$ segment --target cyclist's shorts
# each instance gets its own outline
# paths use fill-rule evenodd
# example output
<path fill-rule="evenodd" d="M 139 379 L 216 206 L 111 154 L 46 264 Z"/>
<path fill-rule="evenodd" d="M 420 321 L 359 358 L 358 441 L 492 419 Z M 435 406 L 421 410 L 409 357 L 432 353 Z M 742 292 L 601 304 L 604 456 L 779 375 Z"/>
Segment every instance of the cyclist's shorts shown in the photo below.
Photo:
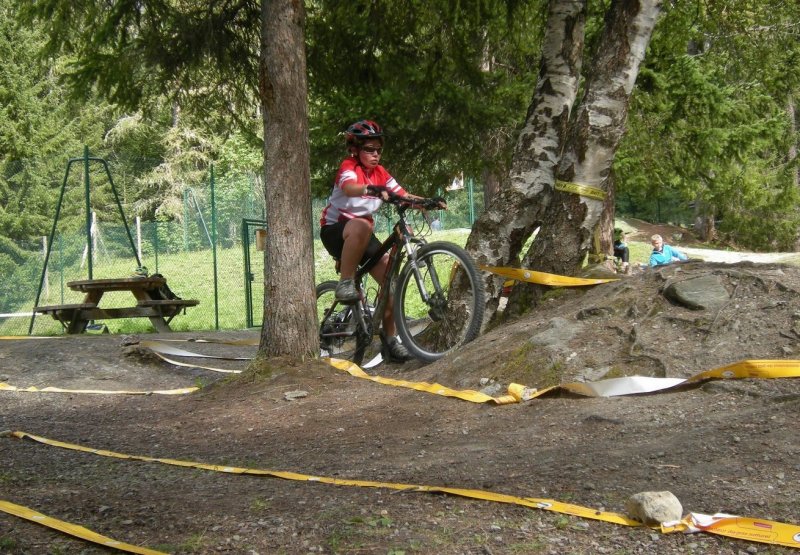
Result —
<path fill-rule="evenodd" d="M 326 249 L 335 259 L 340 260 L 344 244 L 343 233 L 346 222 L 338 222 L 334 224 L 323 226 L 320 231 L 320 237 L 323 244 Z M 373 255 L 379 251 L 381 244 L 373 232 L 365 252 L 361 260 L 362 265 Z"/>

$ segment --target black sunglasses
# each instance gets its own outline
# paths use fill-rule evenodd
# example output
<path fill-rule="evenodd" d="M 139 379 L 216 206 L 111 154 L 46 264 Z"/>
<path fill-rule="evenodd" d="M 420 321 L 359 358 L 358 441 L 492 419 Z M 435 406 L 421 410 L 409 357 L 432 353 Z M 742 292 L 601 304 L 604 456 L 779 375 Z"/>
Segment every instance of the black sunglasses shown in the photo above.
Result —
<path fill-rule="evenodd" d="M 361 151 L 371 154 L 378 153 L 376 154 L 381 155 L 384 147 L 378 147 L 364 146 L 366 147 L 361 147 Z"/>

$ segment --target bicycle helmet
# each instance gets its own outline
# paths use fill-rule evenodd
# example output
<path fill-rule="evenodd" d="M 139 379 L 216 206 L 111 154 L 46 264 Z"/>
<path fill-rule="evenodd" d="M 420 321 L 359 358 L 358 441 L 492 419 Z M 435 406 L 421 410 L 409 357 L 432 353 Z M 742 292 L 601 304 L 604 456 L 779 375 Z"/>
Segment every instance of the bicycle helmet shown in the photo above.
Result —
<path fill-rule="evenodd" d="M 380 125 L 373 121 L 369 120 L 361 120 L 350 125 L 346 132 L 346 141 L 348 145 L 357 146 L 361 146 L 367 139 L 379 139 L 383 144 L 383 131 Z"/>

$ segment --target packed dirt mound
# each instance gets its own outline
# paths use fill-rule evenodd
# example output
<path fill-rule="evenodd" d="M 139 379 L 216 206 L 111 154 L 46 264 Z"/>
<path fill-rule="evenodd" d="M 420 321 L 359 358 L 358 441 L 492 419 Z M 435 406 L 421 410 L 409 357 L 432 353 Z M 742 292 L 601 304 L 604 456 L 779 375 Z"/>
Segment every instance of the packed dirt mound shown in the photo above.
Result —
<path fill-rule="evenodd" d="M 311 476 L 310 482 L 201 470 L 83 453 L 0 436 L 0 497 L 122 541 L 172 553 L 270 554 L 275 553 L 577 554 L 614 553 L 698 554 L 797 553 L 793 549 L 704 534 L 669 534 L 516 505 L 419 492 L 413 485 L 449 486 L 565 502 L 601 511 L 624 512 L 627 498 L 641 491 L 672 491 L 687 512 L 728 513 L 800 525 L 800 447 L 796 423 L 800 412 L 800 379 L 719 380 L 658 394 L 603 398 L 552 395 L 513 405 L 478 404 L 354 378 L 317 360 L 301 364 L 271 359 L 258 371 L 231 357 L 255 355 L 255 347 L 208 343 L 174 343 L 185 351 L 229 359 L 181 358 L 194 367 L 179 366 L 151 357 L 135 346 L 137 337 L 80 337 L 0 342 L 0 380 L 16 386 L 148 391 L 194 386 L 203 388 L 191 395 L 115 395 L 2 391 L 1 429 L 18 430 L 58 440 L 121 453 L 275 471 L 290 471 Z M 371 374 L 502 394 L 511 381 L 537 388 L 563 383 L 636 375 L 681 378 L 746 359 L 796 359 L 800 348 L 800 269 L 775 265 L 687 263 L 649 270 L 600 287 L 552 290 L 540 307 L 515 321 L 498 326 L 452 356 L 426 366 L 418 363 L 376 367 Z M 0 551 L 11 553 L 99 553 L 108 551 L 0 512 Z M 408 484 L 408 490 L 326 485 L 314 476 Z M 159 335 L 147 339 L 238 339 L 258 337 L 256 332 Z M 201 367 L 247 370 L 238 376 Z"/>
<path fill-rule="evenodd" d="M 490 377 L 499 382 L 517 381 L 533 387 L 543 387 L 571 381 L 593 381 L 604 378 L 636 375 L 683 378 L 742 359 L 794 358 L 800 344 L 800 270 L 792 266 L 690 262 L 651 269 L 619 281 L 590 288 L 558 289 L 548 294 L 545 301 L 528 315 L 486 334 L 451 357 L 425 368 L 424 372 L 448 383 L 474 388 L 481 378 Z M 676 283 L 704 283 L 706 277 L 718 287 L 698 292 L 710 302 L 714 292 L 722 296 L 706 308 L 690 307 L 663 295 Z"/>

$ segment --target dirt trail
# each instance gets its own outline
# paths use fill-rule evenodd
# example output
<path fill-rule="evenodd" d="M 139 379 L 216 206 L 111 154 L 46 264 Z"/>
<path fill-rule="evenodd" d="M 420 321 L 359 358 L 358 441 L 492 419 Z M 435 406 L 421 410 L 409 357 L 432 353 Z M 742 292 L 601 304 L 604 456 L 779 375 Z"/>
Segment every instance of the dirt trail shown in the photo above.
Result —
<path fill-rule="evenodd" d="M 296 366 L 283 360 L 268 361 L 273 373 L 248 371 L 236 377 L 168 364 L 118 335 L 0 341 L 0 380 L 16 386 L 142 390 L 205 386 L 199 393 L 178 396 L 0 392 L 0 429 L 19 430 L 67 442 L 130 454 L 341 478 L 467 488 L 567 502 L 594 509 L 623 512 L 627 497 L 642 491 L 672 491 L 687 512 L 728 513 L 800 525 L 800 379 L 716 381 L 659 394 L 608 398 L 553 396 L 507 406 L 477 404 L 353 378 L 316 359 Z M 46 446 L 31 441 L 0 437 L 0 497 L 129 543 L 180 554 L 548 554 L 787 554 L 799 551 L 707 534 L 667 534 L 524 507 L 421 492 L 339 486 L 215 472 L 103 457 Z M 371 372 L 385 376 L 499 393 L 512 382 L 540 388 L 561 383 L 635 375 L 682 378 L 745 359 L 800 359 L 800 269 L 776 265 L 688 263 L 647 271 L 596 288 L 559 290 L 525 317 L 499 326 L 453 355 L 433 364 L 382 365 Z M 113 553 L 0 512 L 0 552 L 31 555 Z M 691 310 L 672 304 L 662 294 L 666 284 L 697 277 L 716 279 L 731 298 L 713 310 Z M 203 354 L 252 355 L 255 348 L 191 342 L 180 347 Z M 257 336 L 256 332 L 177 334 L 153 337 L 231 339 Z M 198 365 L 245 369 L 247 361 L 188 359 Z"/>

